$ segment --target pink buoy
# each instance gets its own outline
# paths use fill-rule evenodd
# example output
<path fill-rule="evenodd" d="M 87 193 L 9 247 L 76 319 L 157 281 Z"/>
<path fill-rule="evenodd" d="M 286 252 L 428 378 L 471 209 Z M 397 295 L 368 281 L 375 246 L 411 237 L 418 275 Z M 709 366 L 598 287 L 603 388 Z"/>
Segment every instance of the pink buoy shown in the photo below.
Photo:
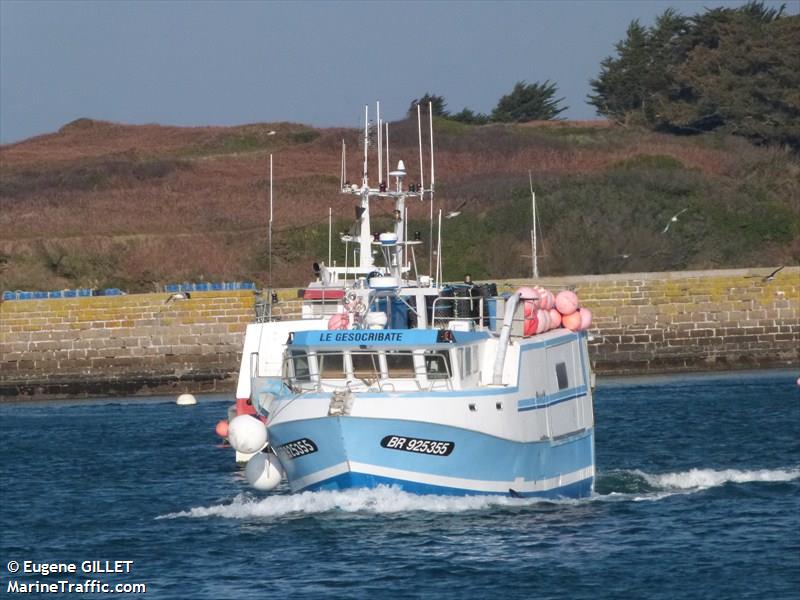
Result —
<path fill-rule="evenodd" d="M 569 290 L 563 290 L 556 295 L 555 302 L 555 306 L 560 313 L 565 316 L 573 313 L 578 309 L 579 305 L 578 299 L 576 294 Z"/>
<path fill-rule="evenodd" d="M 581 317 L 579 312 L 576 311 L 569 314 L 562 316 L 562 326 L 572 331 L 578 331 L 580 327 L 581 323 Z"/>
<path fill-rule="evenodd" d="M 589 308 L 581 307 L 578 312 L 581 318 L 580 330 L 587 330 L 591 326 L 592 322 L 592 312 Z"/>
<path fill-rule="evenodd" d="M 544 289 L 542 294 L 541 303 L 541 307 L 546 310 L 549 310 L 555 307 L 555 297 L 551 291 Z"/>
<path fill-rule="evenodd" d="M 335 330 L 346 329 L 349 325 L 349 317 L 347 313 L 336 313 L 329 318 L 328 325 L 328 330 Z"/>
<path fill-rule="evenodd" d="M 538 325 L 538 321 L 537 310 L 533 301 L 524 301 L 524 323 L 523 334 L 525 337 L 529 337 L 537 333 Z"/>
<path fill-rule="evenodd" d="M 549 330 L 550 326 L 549 312 L 543 309 L 538 309 L 536 312 L 538 322 L 537 327 L 536 333 L 538 334 L 543 333 Z"/>
<path fill-rule="evenodd" d="M 535 289 L 531 287 L 522 287 L 517 290 L 517 292 L 520 296 L 522 300 L 532 301 L 537 304 L 536 308 L 538 308 L 539 299 L 539 295 Z"/>
<path fill-rule="evenodd" d="M 556 308 L 552 308 L 548 311 L 550 317 L 551 329 L 559 328 L 561 326 L 562 318 L 561 314 Z"/>
<path fill-rule="evenodd" d="M 228 438 L 228 420 L 223 419 L 218 421 L 215 428 L 215 431 L 217 435 L 223 438 Z"/>

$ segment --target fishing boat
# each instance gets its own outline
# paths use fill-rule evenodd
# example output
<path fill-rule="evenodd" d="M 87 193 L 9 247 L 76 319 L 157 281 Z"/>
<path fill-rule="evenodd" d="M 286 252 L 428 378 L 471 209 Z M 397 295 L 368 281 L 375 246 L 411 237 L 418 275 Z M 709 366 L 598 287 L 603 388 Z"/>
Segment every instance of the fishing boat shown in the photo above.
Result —
<path fill-rule="evenodd" d="M 405 201 L 433 196 L 433 168 L 429 188 L 403 185 L 406 174 L 402 160 L 390 175 L 394 185 L 369 186 L 365 141 L 364 169 L 361 186 L 342 185 L 342 192 L 360 197 L 361 216 L 368 215 L 371 201 L 394 201 L 395 227 L 374 237 L 366 224 L 359 233 L 360 254 L 359 275 L 332 287 L 333 278 L 309 289 L 342 291 L 327 314 L 307 309 L 304 319 L 270 319 L 248 326 L 241 369 L 248 382 L 249 404 L 259 418 L 243 414 L 230 421 L 229 440 L 237 451 L 253 455 L 246 464 L 247 479 L 256 489 L 271 490 L 285 479 L 293 492 L 387 486 L 422 494 L 581 497 L 591 494 L 595 474 L 592 378 L 586 339 L 592 315 L 569 289 L 556 295 L 540 286 L 498 296 L 495 284 L 442 285 L 438 257 L 435 277 L 418 276 L 413 249 L 418 240 L 407 240 Z M 384 255 L 381 269 L 374 264 L 372 249 Z"/>

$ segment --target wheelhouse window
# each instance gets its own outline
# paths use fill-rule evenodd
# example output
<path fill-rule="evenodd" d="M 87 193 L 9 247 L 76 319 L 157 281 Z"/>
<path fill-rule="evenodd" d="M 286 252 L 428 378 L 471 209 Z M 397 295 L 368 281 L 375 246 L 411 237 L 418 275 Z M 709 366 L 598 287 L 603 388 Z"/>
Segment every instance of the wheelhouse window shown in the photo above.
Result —
<path fill-rule="evenodd" d="M 477 347 L 474 345 L 459 348 L 459 356 L 458 356 L 461 368 L 462 379 L 470 376 L 478 371 L 478 362 Z"/>
<path fill-rule="evenodd" d="M 424 354 L 426 372 L 428 379 L 445 379 L 450 377 L 451 369 L 449 357 L 447 353 L 434 353 L 429 351 Z"/>
<path fill-rule="evenodd" d="M 559 390 L 563 390 L 569 387 L 567 370 L 565 362 L 558 362 L 555 366 L 557 381 Z"/>
<path fill-rule="evenodd" d="M 415 370 L 414 366 L 413 353 L 408 351 L 387 351 L 385 354 L 387 369 L 387 374 L 389 378 L 415 378 Z"/>
<path fill-rule="evenodd" d="M 342 352 L 318 352 L 317 357 L 320 377 L 324 379 L 339 379 L 343 378 L 345 374 L 344 361 L 344 356 Z"/>
<path fill-rule="evenodd" d="M 351 357 L 353 373 L 354 377 L 362 379 L 373 379 L 379 377 L 380 373 L 380 367 L 378 359 L 378 354 L 373 352 L 364 352 L 362 353 L 352 353 Z"/>
<path fill-rule="evenodd" d="M 304 351 L 291 351 L 291 360 L 293 376 L 296 381 L 306 382 L 310 381 L 310 373 L 308 357 Z"/>

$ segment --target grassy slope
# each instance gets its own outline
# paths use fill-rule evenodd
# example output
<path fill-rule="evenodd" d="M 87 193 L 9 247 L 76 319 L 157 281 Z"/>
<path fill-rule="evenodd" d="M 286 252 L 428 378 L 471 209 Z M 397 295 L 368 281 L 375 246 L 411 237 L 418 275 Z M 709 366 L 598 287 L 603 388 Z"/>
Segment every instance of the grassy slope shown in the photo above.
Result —
<path fill-rule="evenodd" d="M 332 206 L 338 232 L 351 225 L 356 198 L 338 194 L 341 140 L 347 140 L 349 175 L 355 182 L 361 161 L 356 130 L 318 130 L 285 122 L 225 128 L 189 128 L 117 125 L 83 119 L 53 133 L 0 148 L 0 289 L 49 289 L 116 286 L 132 291 L 150 291 L 168 282 L 252 279 L 265 284 L 269 154 L 274 153 L 275 175 L 274 273 L 276 285 L 302 285 L 309 280 L 312 261 L 327 256 L 327 209 Z M 471 127 L 443 121 L 435 123 L 437 195 L 435 208 L 447 212 L 463 205 L 462 215 L 444 222 L 445 278 L 456 279 L 468 271 L 476 278 L 524 276 L 530 272 L 530 203 L 528 170 L 532 170 L 540 212 L 543 274 L 592 273 L 796 264 L 800 259 L 800 161 L 781 150 L 755 147 L 731 137 L 680 138 L 582 123 Z M 405 159 L 411 181 L 418 180 L 416 122 L 390 124 L 391 160 Z M 410 227 L 427 239 L 429 205 L 412 201 Z M 390 205 L 373 206 L 374 231 L 390 227 Z M 688 208 L 667 234 L 660 233 L 671 215 Z M 427 272 L 428 252 L 424 246 L 417 256 Z M 336 258 L 341 265 L 343 254 L 337 247 Z"/>

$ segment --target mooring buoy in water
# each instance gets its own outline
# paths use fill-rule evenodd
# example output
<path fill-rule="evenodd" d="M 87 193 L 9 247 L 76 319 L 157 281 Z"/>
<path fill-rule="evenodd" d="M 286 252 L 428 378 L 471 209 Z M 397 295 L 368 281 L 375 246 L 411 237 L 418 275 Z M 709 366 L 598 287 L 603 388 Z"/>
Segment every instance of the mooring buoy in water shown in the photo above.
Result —
<path fill-rule="evenodd" d="M 178 396 L 176 400 L 176 404 L 180 406 L 188 406 L 197 404 L 197 401 L 194 395 L 186 393 Z"/>

